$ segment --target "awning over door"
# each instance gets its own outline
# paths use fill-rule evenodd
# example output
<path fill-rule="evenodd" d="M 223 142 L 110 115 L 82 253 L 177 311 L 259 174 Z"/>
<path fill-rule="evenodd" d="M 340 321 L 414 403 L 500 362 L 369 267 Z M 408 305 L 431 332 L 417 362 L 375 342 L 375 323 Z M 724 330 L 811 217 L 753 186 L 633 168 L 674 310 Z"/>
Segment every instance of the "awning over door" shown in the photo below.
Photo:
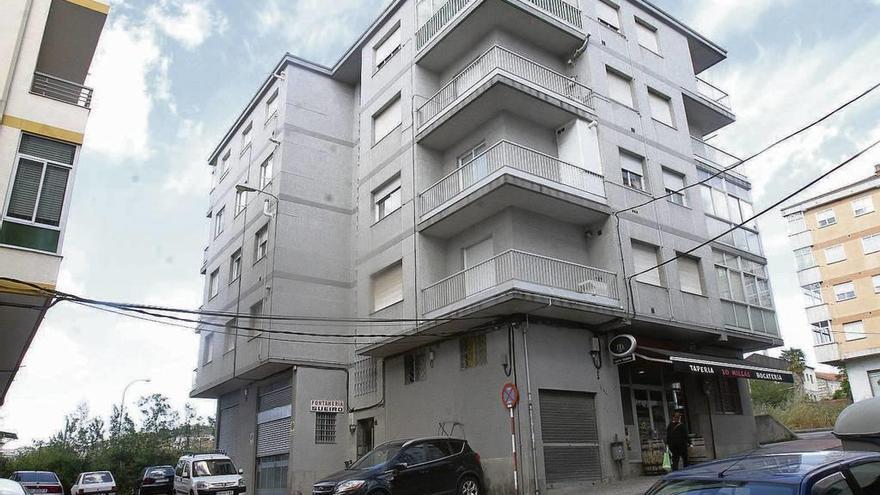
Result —
<path fill-rule="evenodd" d="M 794 375 L 787 370 L 757 366 L 750 362 L 742 359 L 726 358 L 686 353 L 655 348 L 639 347 L 635 354 L 639 358 L 650 361 L 667 363 L 673 365 L 675 370 L 700 375 L 714 375 L 722 377 L 753 379 L 789 383 L 794 383 Z"/>

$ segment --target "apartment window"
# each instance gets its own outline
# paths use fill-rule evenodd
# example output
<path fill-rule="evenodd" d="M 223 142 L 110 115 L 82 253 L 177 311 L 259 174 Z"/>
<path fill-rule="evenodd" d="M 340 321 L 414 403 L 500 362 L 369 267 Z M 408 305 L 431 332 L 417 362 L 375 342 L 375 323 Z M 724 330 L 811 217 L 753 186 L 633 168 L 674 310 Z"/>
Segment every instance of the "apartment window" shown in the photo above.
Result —
<path fill-rule="evenodd" d="M 485 334 L 479 334 L 460 338 L 460 363 L 462 369 L 473 368 L 487 363 L 487 340 Z"/>
<path fill-rule="evenodd" d="M 680 257 L 677 261 L 680 283 L 680 287 L 683 292 L 700 295 L 704 294 L 703 289 L 702 278 L 700 272 L 700 267 L 699 260 L 691 257 Z"/>
<path fill-rule="evenodd" d="M 237 249 L 232 255 L 230 259 L 230 283 L 231 283 L 239 278 L 241 274 L 241 269 L 242 253 L 241 249 Z"/>
<path fill-rule="evenodd" d="M 384 218 L 401 207 L 401 180 L 399 174 L 391 180 L 373 192 L 374 214 L 374 221 L 378 221 Z"/>
<path fill-rule="evenodd" d="M 279 90 L 276 88 L 266 101 L 265 107 L 266 117 L 267 121 L 273 116 L 277 113 L 278 103 Z"/>
<path fill-rule="evenodd" d="M 606 72 L 609 89 L 609 97 L 617 102 L 632 108 L 635 107 L 633 98 L 632 85 L 632 80 L 631 78 L 609 68 L 606 68 Z"/>
<path fill-rule="evenodd" d="M 225 211 L 225 207 L 223 207 L 214 214 L 214 238 L 218 237 L 223 232 L 224 228 L 224 224 L 223 219 Z"/>
<path fill-rule="evenodd" d="M 646 189 L 644 181 L 644 158 L 621 150 L 620 155 L 622 174 L 622 181 L 625 186 L 644 191 Z"/>
<path fill-rule="evenodd" d="M 661 286 L 661 281 L 660 270 L 657 266 L 658 262 L 658 247 L 633 241 L 632 246 L 634 269 L 634 273 L 646 272 L 634 277 L 637 281 L 654 285 Z"/>
<path fill-rule="evenodd" d="M 821 228 L 836 224 L 836 217 L 833 209 L 828 209 L 816 213 L 816 220 L 819 228 Z"/>
<path fill-rule="evenodd" d="M 868 372 L 868 377 L 870 384 L 872 392 L 873 397 L 880 397 L 880 370 L 873 370 Z M 857 466 L 851 469 L 854 471 L 859 467 Z M 867 486 L 863 487 L 867 490 Z"/>
<path fill-rule="evenodd" d="M 838 245 L 832 246 L 824 250 L 825 254 L 826 262 L 828 264 L 834 263 L 846 260 L 846 255 L 844 247 L 841 243 Z"/>
<path fill-rule="evenodd" d="M 831 321 L 820 321 L 812 325 L 813 339 L 815 345 L 821 345 L 833 342 L 833 339 L 831 331 Z"/>
<path fill-rule="evenodd" d="M 618 32 L 621 32 L 620 22 L 619 7 L 600 0 L 601 1 L 596 2 L 597 8 L 597 16 L 599 23 Z"/>
<path fill-rule="evenodd" d="M 796 234 L 805 231 L 807 229 L 803 212 L 798 212 L 787 216 L 786 218 L 788 226 L 788 234 Z"/>
<path fill-rule="evenodd" d="M 0 243 L 15 245 L 47 251 L 56 252 L 60 238 L 59 230 L 70 176 L 76 153 L 76 146 L 22 133 L 10 193 L 8 198 L 4 224 L 0 230 Z"/>
<path fill-rule="evenodd" d="M 764 333 L 779 334 L 773 309 L 773 301 L 765 265 L 742 257 L 717 250 L 713 250 L 718 287 L 722 303 L 722 321 L 727 325 Z"/>
<path fill-rule="evenodd" d="M 213 332 L 204 330 L 202 330 L 203 334 L 202 349 L 202 364 L 204 365 L 211 362 L 213 359 Z"/>
<path fill-rule="evenodd" d="M 648 90 L 648 96 L 652 118 L 671 127 L 674 127 L 671 98 L 650 88 Z"/>
<path fill-rule="evenodd" d="M 373 117 L 373 142 L 377 143 L 389 134 L 400 125 L 402 116 L 401 111 L 401 100 L 400 95 L 397 95 L 377 113 Z"/>
<path fill-rule="evenodd" d="M 223 181 L 222 180 L 227 174 L 229 170 L 229 161 L 231 151 L 227 150 L 220 160 L 219 175 L 219 180 Z"/>
<path fill-rule="evenodd" d="M 638 41 L 641 46 L 656 54 L 660 54 L 659 40 L 657 28 L 638 18 L 635 18 Z"/>
<path fill-rule="evenodd" d="M 762 248 L 757 231 L 757 226 L 754 220 L 750 220 L 741 227 L 735 225 L 750 219 L 753 215 L 750 190 L 745 186 L 724 176 L 714 176 L 713 172 L 697 168 L 697 179 L 706 183 L 699 187 L 707 219 L 707 225 L 711 236 L 722 235 L 718 241 L 756 254 L 762 254 Z"/>
<path fill-rule="evenodd" d="M 250 306 L 249 310 L 250 322 L 250 328 L 251 326 L 250 335 L 255 336 L 262 328 L 262 321 L 261 317 L 263 314 L 263 302 L 264 301 L 260 300 Z"/>
<path fill-rule="evenodd" d="M 264 258 L 268 253 L 268 223 L 256 232 L 255 237 L 255 262 L 260 260 Z"/>
<path fill-rule="evenodd" d="M 863 322 L 861 321 L 854 321 L 856 322 L 844 323 L 843 326 L 843 330 L 846 341 L 858 340 L 866 338 L 866 334 L 864 333 Z"/>
<path fill-rule="evenodd" d="M 376 359 L 369 357 L 364 357 L 359 359 L 354 363 L 352 372 L 353 378 L 353 387 L 355 396 L 363 396 L 377 391 L 377 380 L 378 372 Z"/>
<path fill-rule="evenodd" d="M 686 196 L 685 196 L 684 192 L 678 192 L 685 188 L 685 180 L 684 175 L 678 173 L 664 168 L 663 171 L 663 180 L 666 194 L 668 194 L 667 201 L 684 206 L 687 206 Z"/>
<path fill-rule="evenodd" d="M 874 211 L 874 207 L 873 202 L 871 197 L 863 197 L 855 200 L 851 202 L 852 210 L 855 217 L 870 213 Z"/>
<path fill-rule="evenodd" d="M 269 155 L 262 163 L 260 166 L 260 178 L 259 187 L 262 191 L 272 180 L 273 176 L 273 161 L 274 155 Z"/>
<path fill-rule="evenodd" d="M 373 275 L 372 279 L 373 311 L 378 311 L 397 303 L 403 300 L 402 262 L 399 262 Z"/>
<path fill-rule="evenodd" d="M 219 279 L 220 275 L 219 274 L 219 267 L 210 273 L 209 280 L 209 299 L 215 297 L 219 292 L 219 286 L 220 288 Z"/>
<path fill-rule="evenodd" d="M 337 413 L 327 412 L 316 412 L 315 433 L 315 444 L 336 444 L 336 419 Z"/>
<path fill-rule="evenodd" d="M 810 284 L 802 287 L 802 292 L 805 298 L 805 306 L 810 307 L 824 303 L 821 291 L 821 284 L 817 282 L 817 283 Z"/>
<path fill-rule="evenodd" d="M 880 275 L 875 275 L 872 277 L 872 281 L 875 293 L 880 293 Z"/>
<path fill-rule="evenodd" d="M 837 302 L 844 301 L 854 299 L 856 295 L 853 282 L 845 282 L 845 283 L 834 285 L 833 287 L 836 299 Z"/>
<path fill-rule="evenodd" d="M 242 152 L 251 144 L 252 136 L 252 123 L 248 123 L 242 132 L 241 140 L 242 148 Z"/>
<path fill-rule="evenodd" d="M 398 23 L 374 48 L 373 56 L 374 60 L 375 70 L 378 70 L 386 64 L 401 48 L 401 31 Z"/>
<path fill-rule="evenodd" d="M 234 349 L 236 345 L 236 341 L 237 323 L 236 319 L 230 319 L 224 326 L 224 349 L 226 353 Z"/>
<path fill-rule="evenodd" d="M 862 238 L 862 242 L 863 252 L 866 254 L 874 253 L 875 252 L 880 251 L 880 234 L 874 234 Z"/>
<path fill-rule="evenodd" d="M 812 248 L 808 247 L 804 247 L 806 248 L 801 248 L 794 251 L 796 266 L 798 271 L 806 269 L 815 266 L 815 262 L 812 251 Z"/>
<path fill-rule="evenodd" d="M 426 380 L 427 357 L 425 351 L 419 351 L 405 355 L 404 362 L 405 384 L 411 384 L 417 382 Z"/>
<path fill-rule="evenodd" d="M 236 217 L 246 208 L 247 202 L 247 191 L 238 191 L 237 189 L 235 197 L 235 207 L 234 214 Z"/>

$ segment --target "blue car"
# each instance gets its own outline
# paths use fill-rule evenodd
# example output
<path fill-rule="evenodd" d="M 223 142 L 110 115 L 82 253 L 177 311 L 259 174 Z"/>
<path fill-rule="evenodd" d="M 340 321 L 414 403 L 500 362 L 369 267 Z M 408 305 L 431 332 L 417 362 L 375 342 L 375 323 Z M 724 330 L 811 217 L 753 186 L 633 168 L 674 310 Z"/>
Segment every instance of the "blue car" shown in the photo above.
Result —
<path fill-rule="evenodd" d="M 750 455 L 705 463 L 667 475 L 648 490 L 647 495 L 880 495 L 880 453 L 861 452 L 826 451 L 806 453 Z"/>

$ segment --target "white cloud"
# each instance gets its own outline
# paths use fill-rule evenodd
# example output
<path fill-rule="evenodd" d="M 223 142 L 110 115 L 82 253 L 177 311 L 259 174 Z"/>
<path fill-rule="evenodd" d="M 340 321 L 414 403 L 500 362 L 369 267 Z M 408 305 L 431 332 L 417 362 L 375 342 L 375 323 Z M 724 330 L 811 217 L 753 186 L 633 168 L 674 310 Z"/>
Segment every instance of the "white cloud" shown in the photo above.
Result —
<path fill-rule="evenodd" d="M 180 195 L 189 195 L 203 197 L 207 195 L 211 181 L 210 171 L 206 161 L 207 156 L 211 149 L 212 141 L 205 135 L 203 123 L 188 119 L 181 119 L 177 133 L 177 142 L 168 148 L 169 156 L 174 156 L 176 163 L 171 167 L 168 175 L 163 185 L 163 190 Z M 181 153 L 175 153 L 174 150 L 185 150 Z"/>
<path fill-rule="evenodd" d="M 155 24 L 162 33 L 180 43 L 186 48 L 191 50 L 196 48 L 204 42 L 214 32 L 224 33 L 228 23 L 226 17 L 207 0 L 162 0 L 147 9 L 146 15 L 148 20 Z"/>
<path fill-rule="evenodd" d="M 693 9 L 685 16 L 690 20 L 689 24 L 696 27 L 700 33 L 711 38 L 723 38 L 728 34 L 747 31 L 753 27 L 767 11 L 774 7 L 784 7 L 791 0 L 741 0 L 737 1 L 731 0 L 702 0 L 692 3 Z"/>

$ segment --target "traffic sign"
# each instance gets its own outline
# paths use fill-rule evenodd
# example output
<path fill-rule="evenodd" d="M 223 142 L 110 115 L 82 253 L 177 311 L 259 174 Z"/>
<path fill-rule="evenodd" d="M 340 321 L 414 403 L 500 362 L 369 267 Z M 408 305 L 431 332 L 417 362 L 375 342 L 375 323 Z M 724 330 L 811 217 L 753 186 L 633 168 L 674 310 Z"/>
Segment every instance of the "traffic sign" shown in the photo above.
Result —
<path fill-rule="evenodd" d="M 519 399 L 519 395 L 518 390 L 515 384 L 508 382 L 502 387 L 501 396 L 502 402 L 505 407 L 509 409 L 513 409 L 517 404 Z"/>

